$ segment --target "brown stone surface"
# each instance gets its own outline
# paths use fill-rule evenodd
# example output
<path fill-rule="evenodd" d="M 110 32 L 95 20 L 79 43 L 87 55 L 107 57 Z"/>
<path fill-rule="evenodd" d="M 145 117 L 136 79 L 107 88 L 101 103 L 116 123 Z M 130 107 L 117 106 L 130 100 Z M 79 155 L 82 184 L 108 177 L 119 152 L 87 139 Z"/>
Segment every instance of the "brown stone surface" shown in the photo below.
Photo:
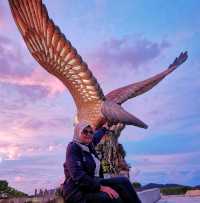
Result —
<path fill-rule="evenodd" d="M 147 128 L 147 125 L 136 117 L 124 110 L 121 105 L 123 103 L 130 99 L 140 95 L 150 90 L 169 74 L 175 70 L 180 65 L 186 61 L 187 57 L 187 52 L 180 54 L 169 67 L 160 73 L 143 81 L 137 82 L 132 84 L 112 91 L 107 95 L 105 96 L 98 82 L 85 62 L 71 43 L 51 19 L 45 6 L 41 0 L 9 0 L 10 7 L 17 26 L 30 52 L 37 62 L 47 71 L 59 79 L 67 88 L 71 94 L 75 102 L 77 109 L 77 121 L 87 121 L 95 127 L 102 126 L 105 122 L 120 123 L 137 126 L 143 128 Z"/>

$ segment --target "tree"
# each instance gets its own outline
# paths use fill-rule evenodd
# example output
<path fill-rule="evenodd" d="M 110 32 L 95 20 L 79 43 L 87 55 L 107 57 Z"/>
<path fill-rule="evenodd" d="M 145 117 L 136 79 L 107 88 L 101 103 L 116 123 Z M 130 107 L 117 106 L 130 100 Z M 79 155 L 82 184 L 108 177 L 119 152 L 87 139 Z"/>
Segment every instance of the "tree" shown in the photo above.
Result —
<path fill-rule="evenodd" d="M 132 184 L 135 189 L 141 188 L 141 184 L 138 182 L 133 182 Z"/>
<path fill-rule="evenodd" d="M 5 180 L 0 180 L 0 191 L 5 191 L 8 187 L 8 182 Z"/>

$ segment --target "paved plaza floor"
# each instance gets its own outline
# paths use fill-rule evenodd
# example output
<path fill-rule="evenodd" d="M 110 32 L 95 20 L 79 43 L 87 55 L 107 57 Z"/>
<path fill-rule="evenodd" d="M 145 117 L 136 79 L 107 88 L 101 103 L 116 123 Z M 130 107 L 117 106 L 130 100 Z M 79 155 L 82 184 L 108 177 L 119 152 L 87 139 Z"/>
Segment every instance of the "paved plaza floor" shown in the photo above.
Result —
<path fill-rule="evenodd" d="M 159 201 L 157 202 L 160 203 L 200 203 L 200 196 L 196 197 L 192 197 L 178 196 L 165 196 Z"/>

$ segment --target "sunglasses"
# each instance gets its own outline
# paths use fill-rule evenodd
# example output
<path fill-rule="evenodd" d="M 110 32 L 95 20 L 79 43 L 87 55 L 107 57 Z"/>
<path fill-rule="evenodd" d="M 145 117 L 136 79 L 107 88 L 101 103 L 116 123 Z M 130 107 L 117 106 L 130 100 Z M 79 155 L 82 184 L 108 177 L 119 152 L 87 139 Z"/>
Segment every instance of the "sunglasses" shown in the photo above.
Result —
<path fill-rule="evenodd" d="M 84 129 L 82 132 L 86 135 L 90 135 L 88 134 L 92 135 L 94 132 L 91 130 Z"/>

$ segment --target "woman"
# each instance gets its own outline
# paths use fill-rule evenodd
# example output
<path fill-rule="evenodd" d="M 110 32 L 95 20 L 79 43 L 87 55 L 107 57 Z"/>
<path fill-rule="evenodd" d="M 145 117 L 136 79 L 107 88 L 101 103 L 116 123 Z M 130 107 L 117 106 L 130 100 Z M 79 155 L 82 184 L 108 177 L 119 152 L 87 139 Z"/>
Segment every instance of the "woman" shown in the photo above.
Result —
<path fill-rule="evenodd" d="M 66 155 L 66 160 L 64 164 L 65 180 L 63 189 L 65 200 L 69 203 L 129 203 L 141 203 L 128 178 L 124 177 L 117 177 L 105 179 L 99 177 L 100 171 L 100 162 L 98 158 L 97 154 L 95 150 L 95 146 L 99 143 L 101 139 L 106 133 L 107 129 L 103 126 L 99 131 L 94 132 L 91 126 L 86 122 L 81 122 L 75 126 L 74 133 L 73 141 L 68 144 Z"/>

